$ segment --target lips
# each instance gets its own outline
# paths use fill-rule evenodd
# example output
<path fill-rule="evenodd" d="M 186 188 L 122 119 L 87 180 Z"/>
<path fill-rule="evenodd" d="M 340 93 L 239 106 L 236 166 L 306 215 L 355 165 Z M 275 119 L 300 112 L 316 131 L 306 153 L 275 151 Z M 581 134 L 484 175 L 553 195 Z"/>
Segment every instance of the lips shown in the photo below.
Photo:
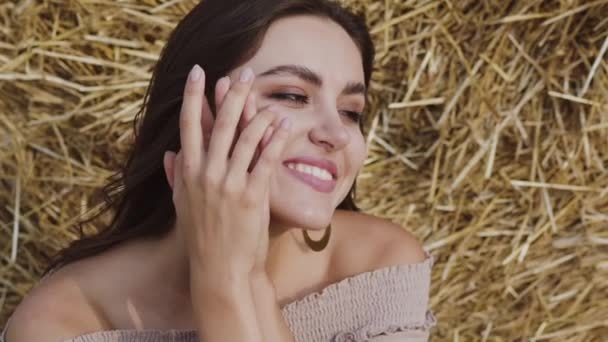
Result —
<path fill-rule="evenodd" d="M 282 162 L 286 166 L 291 163 L 298 163 L 305 164 L 317 167 L 324 169 L 329 172 L 334 180 L 337 179 L 337 167 L 335 163 L 330 160 L 326 159 L 309 156 L 301 156 L 299 157 L 291 158 Z"/>

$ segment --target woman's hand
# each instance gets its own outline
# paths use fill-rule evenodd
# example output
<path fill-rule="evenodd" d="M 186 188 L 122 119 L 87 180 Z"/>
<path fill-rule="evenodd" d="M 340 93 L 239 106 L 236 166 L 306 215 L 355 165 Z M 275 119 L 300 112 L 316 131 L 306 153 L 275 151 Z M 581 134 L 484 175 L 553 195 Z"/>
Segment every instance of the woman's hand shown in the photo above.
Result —
<path fill-rule="evenodd" d="M 204 73 L 196 80 L 189 77 L 185 88 L 183 102 L 180 114 L 180 133 L 181 149 L 175 158 L 173 177 L 173 200 L 176 210 L 176 228 L 188 251 L 191 272 L 196 272 L 199 277 L 205 278 L 206 286 L 217 288 L 228 286 L 234 277 L 251 275 L 256 272 L 263 272 L 268 242 L 269 214 L 269 180 L 284 147 L 289 128 L 278 129 L 278 114 L 268 109 L 255 114 L 255 101 L 249 94 L 253 80 L 253 73 L 249 69 L 249 79 L 233 81 L 226 92 L 219 84 L 216 90 L 216 106 L 218 110 L 215 121 L 202 115 L 211 115 L 204 97 Z M 262 150 L 256 163 L 252 160 L 262 138 L 274 125 L 274 132 L 267 146 Z M 237 141 L 235 137 L 239 121 L 247 123 Z M 209 134 L 209 124 L 213 127 L 206 147 L 204 133 Z M 252 120 L 248 123 L 241 119 L 241 113 Z"/>

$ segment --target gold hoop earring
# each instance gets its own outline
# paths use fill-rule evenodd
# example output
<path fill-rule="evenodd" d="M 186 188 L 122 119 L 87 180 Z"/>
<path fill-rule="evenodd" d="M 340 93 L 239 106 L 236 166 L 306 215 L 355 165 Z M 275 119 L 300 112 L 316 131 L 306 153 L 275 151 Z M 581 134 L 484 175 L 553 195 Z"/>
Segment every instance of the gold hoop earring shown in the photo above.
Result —
<path fill-rule="evenodd" d="M 318 252 L 322 251 L 327 247 L 331 233 L 331 224 L 326 228 L 324 236 L 319 240 L 317 241 L 312 240 L 308 234 L 307 230 L 303 230 L 303 236 L 306 243 L 312 250 Z"/>

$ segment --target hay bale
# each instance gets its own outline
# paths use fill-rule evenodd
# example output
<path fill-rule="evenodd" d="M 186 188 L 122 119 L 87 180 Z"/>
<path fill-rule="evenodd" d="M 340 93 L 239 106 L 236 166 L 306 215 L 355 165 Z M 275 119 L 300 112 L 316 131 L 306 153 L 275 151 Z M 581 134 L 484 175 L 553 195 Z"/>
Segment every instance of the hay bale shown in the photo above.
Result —
<path fill-rule="evenodd" d="M 432 341 L 463 340 L 562 340 L 599 341 L 608 336 L 608 42 L 608 1 L 352 1 L 342 1 L 355 9 L 365 11 L 378 50 L 366 127 L 370 153 L 358 182 L 359 206 L 369 213 L 395 220 L 414 233 L 436 257 L 432 280 L 431 306 L 438 320 Z M 118 166 L 131 138 L 131 122 L 141 103 L 152 69 L 168 34 L 195 1 L 50 2 L 24 0 L 0 4 L 0 188 L 1 267 L 0 318 L 1 325 L 45 269 L 44 258 L 78 236 L 73 226 L 79 215 L 95 211 L 96 203 L 90 196 Z"/>

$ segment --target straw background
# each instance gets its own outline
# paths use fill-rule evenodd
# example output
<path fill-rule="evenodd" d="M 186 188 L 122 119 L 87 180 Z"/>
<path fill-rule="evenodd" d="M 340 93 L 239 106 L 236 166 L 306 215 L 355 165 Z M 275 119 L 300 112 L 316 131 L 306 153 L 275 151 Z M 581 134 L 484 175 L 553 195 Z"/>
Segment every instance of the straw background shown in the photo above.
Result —
<path fill-rule="evenodd" d="M 358 182 L 358 204 L 366 212 L 396 221 L 415 234 L 435 257 L 430 305 L 439 322 L 431 334 L 431 341 L 607 341 L 608 332 L 608 1 L 553 0 L 543 1 L 402 0 L 388 1 L 344 1 L 365 14 L 376 44 L 377 55 L 366 122 L 369 155 Z M 133 118 L 140 106 L 155 62 L 169 32 L 196 1 L 13 0 L 0 2 L 0 326 L 40 277 L 45 257 L 78 236 L 74 224 L 79 216 L 95 209 L 92 193 L 117 168 L 130 142 Z"/>

